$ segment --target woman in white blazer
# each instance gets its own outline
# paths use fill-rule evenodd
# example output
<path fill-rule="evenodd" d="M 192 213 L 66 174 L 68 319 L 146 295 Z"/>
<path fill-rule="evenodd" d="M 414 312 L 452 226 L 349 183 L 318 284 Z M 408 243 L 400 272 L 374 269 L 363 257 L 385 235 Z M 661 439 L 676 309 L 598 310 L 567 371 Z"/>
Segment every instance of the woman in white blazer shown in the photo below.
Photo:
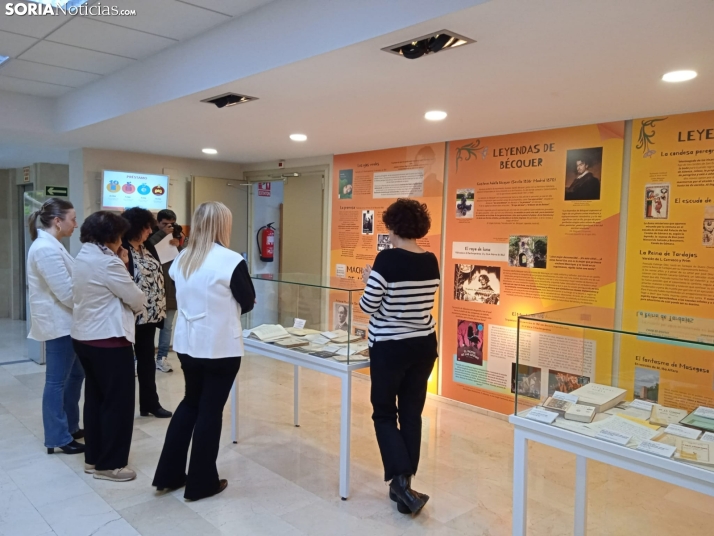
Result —
<path fill-rule="evenodd" d="M 75 209 L 69 201 L 51 198 L 29 217 L 30 232 L 33 242 L 28 252 L 27 269 L 31 322 L 29 338 L 45 343 L 46 375 L 42 404 L 44 443 L 50 454 L 57 448 L 68 454 L 84 453 L 84 445 L 75 440 L 84 436 L 79 427 L 79 402 L 84 373 L 73 348 L 70 333 L 73 307 L 71 282 L 74 260 L 60 242 L 61 238 L 70 237 L 77 226 Z"/>
<path fill-rule="evenodd" d="M 216 464 L 221 433 L 223 409 L 239 369 L 243 352 L 242 330 L 240 316 L 252 310 L 255 300 L 255 293 L 245 260 L 241 255 L 229 249 L 232 215 L 226 206 L 218 202 L 200 204 L 193 215 L 190 242 L 173 263 L 168 275 L 175 281 L 178 313 L 173 343 L 183 369 L 185 381 L 185 396 L 171 420 L 153 483 L 159 490 L 186 487 L 184 498 L 195 501 L 219 493 L 227 487 L 226 479 L 219 480 Z M 188 474 L 186 465 L 191 439 L 193 443 Z"/>
<path fill-rule="evenodd" d="M 121 481 L 133 480 L 137 474 L 127 467 L 133 429 L 135 390 L 133 344 L 135 340 L 135 315 L 144 311 L 145 301 L 144 294 L 134 283 L 127 268 L 128 254 L 121 246 L 122 236 L 129 226 L 125 219 L 110 212 L 100 211 L 92 214 L 82 224 L 80 238 L 83 245 L 77 257 L 73 274 L 73 325 L 71 331 L 74 347 L 86 373 L 84 416 L 86 450 L 85 457 L 85 471 L 98 479 Z"/>

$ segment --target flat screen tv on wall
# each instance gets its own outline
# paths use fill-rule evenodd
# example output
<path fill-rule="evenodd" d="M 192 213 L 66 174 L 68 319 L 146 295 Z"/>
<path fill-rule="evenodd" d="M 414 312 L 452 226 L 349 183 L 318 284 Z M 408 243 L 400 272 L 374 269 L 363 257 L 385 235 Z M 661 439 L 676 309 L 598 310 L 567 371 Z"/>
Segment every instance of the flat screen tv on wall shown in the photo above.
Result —
<path fill-rule="evenodd" d="M 140 207 L 155 212 L 168 208 L 168 189 L 169 177 L 165 175 L 155 175 L 131 172 L 103 170 L 101 204 L 103 210 L 122 210 L 134 207 Z"/>

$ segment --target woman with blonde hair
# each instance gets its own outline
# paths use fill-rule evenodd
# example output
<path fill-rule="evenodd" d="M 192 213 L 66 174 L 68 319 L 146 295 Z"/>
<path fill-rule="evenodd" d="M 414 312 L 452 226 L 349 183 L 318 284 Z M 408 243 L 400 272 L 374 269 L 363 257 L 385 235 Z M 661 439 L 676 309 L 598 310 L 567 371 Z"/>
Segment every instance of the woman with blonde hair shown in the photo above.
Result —
<path fill-rule="evenodd" d="M 222 425 L 222 415 L 230 390 L 238 372 L 244 351 L 240 315 L 252 310 L 255 300 L 255 293 L 245 260 L 241 255 L 229 249 L 232 220 L 231 211 L 219 201 L 200 204 L 193 216 L 189 245 L 179 255 L 168 273 L 175 282 L 178 313 L 173 346 L 178 355 L 185 377 L 185 394 L 170 423 L 153 483 L 160 490 L 186 487 L 184 497 L 189 500 L 197 500 L 215 495 L 227 488 L 227 479 L 219 480 L 216 464 Z M 186 468 L 189 445 L 193 441 L 188 474 Z"/>

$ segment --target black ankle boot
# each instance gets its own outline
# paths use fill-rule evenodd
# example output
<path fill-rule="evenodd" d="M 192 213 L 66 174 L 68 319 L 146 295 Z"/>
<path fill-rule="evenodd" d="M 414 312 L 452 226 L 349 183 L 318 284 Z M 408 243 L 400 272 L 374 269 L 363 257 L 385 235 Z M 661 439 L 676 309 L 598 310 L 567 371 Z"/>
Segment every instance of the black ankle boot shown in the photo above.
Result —
<path fill-rule="evenodd" d="M 400 500 L 411 513 L 417 513 L 423 507 L 426 502 L 423 497 L 412 490 L 410 484 L 411 475 L 400 475 L 393 478 L 390 484 L 390 491 L 396 496 L 398 505 Z"/>
<path fill-rule="evenodd" d="M 411 510 L 402 502 L 390 488 L 389 493 L 389 498 L 393 501 L 397 503 L 397 509 L 400 513 L 405 514 L 412 514 Z M 429 496 L 412 489 L 412 492 L 423 499 L 425 504 L 429 501 Z"/>

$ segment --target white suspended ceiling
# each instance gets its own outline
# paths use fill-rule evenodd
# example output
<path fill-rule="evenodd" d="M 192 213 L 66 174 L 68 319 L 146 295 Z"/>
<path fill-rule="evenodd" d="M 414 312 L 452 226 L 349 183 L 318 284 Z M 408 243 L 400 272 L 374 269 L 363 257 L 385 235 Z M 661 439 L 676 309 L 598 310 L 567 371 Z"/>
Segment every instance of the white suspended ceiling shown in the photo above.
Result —
<path fill-rule="evenodd" d="M 66 148 L 89 147 L 241 162 L 253 162 L 349 152 L 672 113 L 714 109 L 714 0 L 538 0 L 494 0 L 360 39 L 353 27 L 365 28 L 365 37 L 378 26 L 367 27 L 368 11 L 347 19 L 337 8 L 348 0 L 322 0 L 324 15 L 310 26 L 313 15 L 295 25 L 308 29 L 302 33 L 273 32 L 274 40 L 263 42 L 242 59 L 239 51 L 217 58 L 208 39 L 213 34 L 224 37 L 226 25 L 188 42 L 162 51 L 155 56 L 58 100 L 61 111 L 68 102 L 74 106 L 65 118 L 69 128 L 43 129 L 39 113 L 32 129 L 0 130 L 0 144 L 35 144 Z M 474 39 L 477 43 L 412 61 L 382 52 L 380 48 L 445 28 Z M 220 110 L 199 100 L 230 91 L 259 97 L 258 101 Z M 683 84 L 668 84 L 659 80 L 665 71 L 692 68 L 700 73 L 696 79 Z M 186 76 L 186 64 L 157 63 L 157 59 L 174 52 L 191 59 L 195 77 Z M 423 120 L 424 111 L 441 108 L 450 114 L 444 122 L 432 123 Z M 328 51 L 314 47 L 300 57 L 295 52 L 311 36 L 317 44 L 330 41 Z M 275 20 L 279 0 L 254 13 L 267 11 L 266 19 Z M 306 143 L 293 143 L 287 136 L 297 132 L 309 135 Z M 228 73 L 239 73 L 226 83 L 206 83 Z M 217 148 L 218 155 L 210 158 L 200 152 L 203 147 Z M 106 113 L 101 97 L 111 94 L 111 113 Z M 236 39 L 244 38 L 248 30 L 241 28 Z M 364 4 L 383 5 L 375 0 L 364 0 Z"/>
<path fill-rule="evenodd" d="M 160 51 L 192 38 L 266 4 L 273 0 L 112 0 L 101 4 L 125 10 L 134 9 L 137 16 L 94 17 L 74 16 L 7 16 L 2 8 L 0 16 L 0 55 L 9 56 L 10 60 L 0 66 L 0 90 L 44 97 L 58 97 L 149 57 Z M 91 0 L 89 4 L 96 4 L 98 0 Z"/>

